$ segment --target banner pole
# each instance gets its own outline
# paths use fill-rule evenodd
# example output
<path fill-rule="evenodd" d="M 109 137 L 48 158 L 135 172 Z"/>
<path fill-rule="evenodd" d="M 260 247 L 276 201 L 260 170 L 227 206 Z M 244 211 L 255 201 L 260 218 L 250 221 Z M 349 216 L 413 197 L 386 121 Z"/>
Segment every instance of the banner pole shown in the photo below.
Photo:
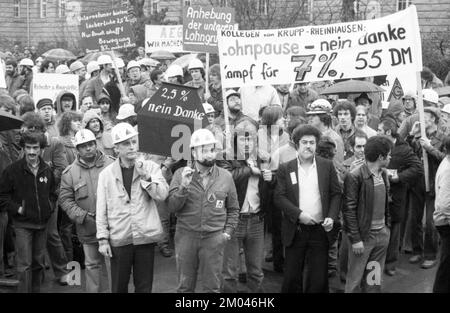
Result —
<path fill-rule="evenodd" d="M 208 51 L 206 54 L 205 77 L 205 93 L 208 94 L 209 92 L 209 76 L 210 58 L 210 54 Z M 206 98 L 205 101 L 207 100 Z"/>
<path fill-rule="evenodd" d="M 115 55 L 114 51 L 112 49 L 109 53 L 112 59 L 113 63 L 113 67 L 116 74 L 117 80 L 119 85 L 119 89 L 121 93 L 122 98 L 123 98 L 127 97 L 125 93 L 124 84 L 123 86 L 122 78 L 116 64 Z"/>
<path fill-rule="evenodd" d="M 424 110 L 422 94 L 422 88 L 421 73 L 417 71 L 416 75 L 417 87 L 417 93 L 418 95 L 417 100 L 417 105 L 419 116 L 421 136 L 422 138 L 426 138 L 425 122 L 424 115 Z M 423 147 L 422 149 L 422 154 L 423 152 L 422 158 L 424 167 L 425 183 L 426 191 L 429 192 L 430 190 L 429 174 L 428 159 L 428 155 L 425 149 Z"/>

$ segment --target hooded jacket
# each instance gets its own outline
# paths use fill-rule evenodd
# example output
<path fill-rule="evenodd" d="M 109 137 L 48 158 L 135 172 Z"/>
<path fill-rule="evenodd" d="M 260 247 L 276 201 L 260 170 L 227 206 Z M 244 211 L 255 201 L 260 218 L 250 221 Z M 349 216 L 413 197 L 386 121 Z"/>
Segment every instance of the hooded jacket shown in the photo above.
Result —
<path fill-rule="evenodd" d="M 76 109 L 76 98 L 74 94 L 68 91 L 63 91 L 59 93 L 55 101 L 54 106 L 57 114 L 56 119 L 56 124 L 58 123 L 63 113 L 61 105 L 61 100 L 64 96 L 68 96 L 71 97 L 72 101 L 72 106 L 71 110 L 75 111 Z"/>
<path fill-rule="evenodd" d="M 111 98 L 106 93 L 102 93 L 99 97 L 97 102 L 100 103 L 101 100 L 105 100 L 109 101 L 110 105 L 109 112 L 108 111 L 109 117 L 110 118 L 105 118 L 102 114 L 102 121 L 104 125 L 104 132 L 107 132 L 111 130 L 113 126 L 116 114 L 113 109 L 113 106 Z"/>
<path fill-rule="evenodd" d="M 97 139 L 97 147 L 107 155 L 114 156 L 113 145 L 111 136 L 110 131 L 106 132 L 105 131 L 104 125 L 102 117 L 97 114 L 94 110 L 89 110 L 83 115 L 82 128 L 88 128 L 89 122 L 93 119 L 98 119 L 100 123 L 100 132 L 95 135 Z"/>
<path fill-rule="evenodd" d="M 61 207 L 67 214 L 72 221 L 76 223 L 76 228 L 79 240 L 83 243 L 93 243 L 97 241 L 96 236 L 96 227 L 95 223 L 96 205 L 97 198 L 96 194 L 98 182 L 98 178 L 101 171 L 114 161 L 113 159 L 102 152 L 98 151 L 94 164 L 90 166 L 81 160 L 78 155 L 74 162 L 66 168 L 62 175 L 59 199 L 59 203 Z"/>

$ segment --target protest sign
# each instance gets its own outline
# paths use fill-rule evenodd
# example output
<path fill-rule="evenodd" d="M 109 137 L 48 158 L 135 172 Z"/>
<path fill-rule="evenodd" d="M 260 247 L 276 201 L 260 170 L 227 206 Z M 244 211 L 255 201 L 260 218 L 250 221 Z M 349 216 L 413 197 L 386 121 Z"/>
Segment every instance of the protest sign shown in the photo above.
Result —
<path fill-rule="evenodd" d="M 1 58 L 0 60 L 0 88 L 7 88 L 6 83 L 5 77 L 6 67 L 4 62 Z"/>
<path fill-rule="evenodd" d="M 32 85 L 32 90 L 33 100 L 37 103 L 40 99 L 44 98 L 48 98 L 55 101 L 59 93 L 63 91 L 71 92 L 75 95 L 77 108 L 78 110 L 79 92 L 78 75 L 74 74 L 65 74 L 43 73 L 38 73 L 33 76 Z"/>
<path fill-rule="evenodd" d="M 183 14 L 183 46 L 185 51 L 194 51 L 212 53 L 218 53 L 217 40 L 217 32 L 224 30 L 237 30 L 234 21 L 234 8 L 222 7 L 184 7 Z"/>
<path fill-rule="evenodd" d="M 269 30 L 227 31 L 218 31 L 218 43 L 223 87 L 236 87 L 244 85 L 289 84 L 300 82 L 307 82 L 382 75 L 394 71 L 421 71 L 422 66 L 421 43 L 416 9 L 413 5 L 406 9 L 391 15 L 378 19 L 314 26 Z"/>
<path fill-rule="evenodd" d="M 83 49 L 84 47 L 87 53 L 93 52 L 113 50 L 118 49 L 134 47 L 136 46 L 134 38 L 132 26 L 128 18 L 128 14 L 127 10 L 118 9 L 116 10 L 110 10 L 92 13 L 81 14 L 80 32 Z"/>
<path fill-rule="evenodd" d="M 197 92 L 197 88 L 174 84 L 164 83 L 151 98 L 145 99 L 142 103 L 142 107 L 138 113 L 138 122 L 140 151 L 167 156 L 171 156 L 176 159 L 184 158 L 187 161 L 190 157 L 189 141 L 191 133 L 197 128 L 201 128 L 207 126 L 207 121 L 202 104 Z"/>
<path fill-rule="evenodd" d="M 416 94 L 417 90 L 416 89 L 416 73 L 413 71 L 392 71 L 387 74 L 385 83 L 380 86 L 385 89 L 384 96 L 384 100 L 390 102 L 394 100 L 401 100 L 403 96 L 406 92 L 410 91 Z"/>
<path fill-rule="evenodd" d="M 183 40 L 182 35 L 183 29 L 183 25 L 146 25 L 145 30 L 145 49 L 146 53 L 151 53 L 158 50 L 163 50 L 175 53 L 179 52 L 183 52 Z"/>

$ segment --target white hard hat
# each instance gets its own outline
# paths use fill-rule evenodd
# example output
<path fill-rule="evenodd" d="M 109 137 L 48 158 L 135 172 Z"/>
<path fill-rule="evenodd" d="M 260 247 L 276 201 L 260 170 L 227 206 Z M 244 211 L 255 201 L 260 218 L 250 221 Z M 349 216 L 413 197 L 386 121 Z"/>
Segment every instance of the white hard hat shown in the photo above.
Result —
<path fill-rule="evenodd" d="M 80 61 L 77 61 L 73 62 L 70 66 L 70 71 L 73 72 L 74 72 L 85 67 L 83 63 Z"/>
<path fill-rule="evenodd" d="M 124 68 L 125 66 L 125 64 L 122 58 L 115 58 L 115 61 L 117 68 Z"/>
<path fill-rule="evenodd" d="M 118 114 L 116 117 L 117 120 L 123 120 L 127 118 L 132 116 L 136 116 L 138 114 L 136 114 L 134 106 L 131 104 L 128 103 L 121 105 L 119 109 Z"/>
<path fill-rule="evenodd" d="M 212 144 L 217 144 L 217 142 L 212 132 L 206 129 L 198 129 L 192 134 L 190 144 L 190 148 L 195 148 L 195 147 L 207 145 Z"/>
<path fill-rule="evenodd" d="M 423 100 L 433 103 L 437 105 L 439 101 L 439 96 L 437 92 L 431 89 L 423 89 L 422 92 Z"/>
<path fill-rule="evenodd" d="M 215 113 L 215 111 L 213 107 L 210 103 L 205 102 L 204 104 L 203 102 L 203 106 L 205 113 L 206 114 Z"/>
<path fill-rule="evenodd" d="M 202 61 L 196 58 L 194 59 L 190 62 L 188 66 L 188 70 L 199 68 L 204 69 L 204 65 L 203 65 Z"/>
<path fill-rule="evenodd" d="M 234 90 L 235 89 L 230 89 L 226 91 L 225 94 L 225 98 L 227 101 L 229 97 L 233 95 L 235 95 L 239 97 L 240 99 L 240 94 L 239 92 Z"/>
<path fill-rule="evenodd" d="M 97 61 L 90 61 L 87 65 L 87 72 L 88 74 L 92 74 L 92 72 L 100 70 L 100 69 L 99 65 Z"/>
<path fill-rule="evenodd" d="M 450 114 L 450 103 L 448 104 L 446 104 L 441 110 L 441 112 L 446 112 L 444 113 Z"/>
<path fill-rule="evenodd" d="M 183 76 L 183 70 L 180 65 L 173 64 L 171 65 L 170 65 L 165 74 L 166 78 L 178 76 Z"/>
<path fill-rule="evenodd" d="M 98 57 L 97 61 L 99 65 L 112 64 L 113 62 L 110 56 L 108 55 L 102 55 Z"/>
<path fill-rule="evenodd" d="M 127 67 L 127 71 L 130 70 L 130 69 L 135 67 L 140 68 L 140 64 L 136 61 L 132 60 L 128 62 Z"/>
<path fill-rule="evenodd" d="M 161 63 L 153 59 L 149 58 L 144 58 L 140 60 L 137 62 L 141 65 L 149 67 L 151 66 L 154 67 L 159 66 L 157 65 Z"/>
<path fill-rule="evenodd" d="M 75 147 L 82 144 L 92 141 L 96 141 L 96 138 L 93 132 L 88 129 L 80 129 L 75 135 Z"/>
<path fill-rule="evenodd" d="M 113 144 L 117 144 L 124 141 L 129 139 L 137 135 L 138 135 L 138 133 L 135 129 L 134 127 L 127 123 L 121 122 L 114 126 L 111 131 L 112 141 L 113 139 Z"/>
<path fill-rule="evenodd" d="M 57 74 L 65 74 L 70 73 L 70 69 L 65 64 L 61 64 L 56 67 L 55 72 Z"/>
<path fill-rule="evenodd" d="M 308 110 L 307 114 L 309 115 L 320 114 L 326 114 L 330 113 L 332 109 L 332 105 L 327 100 L 323 99 L 317 99 L 308 106 Z"/>
<path fill-rule="evenodd" d="M 23 59 L 19 62 L 19 66 L 28 66 L 32 67 L 34 66 L 34 62 L 30 59 L 29 58 L 25 58 Z"/>
<path fill-rule="evenodd" d="M 412 91 L 413 90 L 410 90 L 406 91 L 402 97 L 402 99 L 407 98 L 405 97 L 410 97 L 414 99 L 415 100 L 417 99 L 417 95 L 416 92 Z"/>

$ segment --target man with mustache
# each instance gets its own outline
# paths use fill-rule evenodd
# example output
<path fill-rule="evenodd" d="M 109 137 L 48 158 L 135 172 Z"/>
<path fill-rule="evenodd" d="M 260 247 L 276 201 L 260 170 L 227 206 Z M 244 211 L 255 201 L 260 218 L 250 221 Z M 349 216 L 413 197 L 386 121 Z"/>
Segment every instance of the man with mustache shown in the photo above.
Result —
<path fill-rule="evenodd" d="M 194 162 L 193 166 L 181 168 L 176 171 L 170 185 L 169 196 L 167 200 L 169 211 L 176 213 L 177 219 L 175 238 L 175 246 L 178 275 L 178 292 L 195 292 L 198 272 L 201 271 L 201 278 L 204 291 L 217 293 L 221 291 L 223 257 L 225 246 L 233 233 L 238 223 L 239 213 L 239 205 L 235 186 L 231 173 L 226 170 L 215 165 L 216 155 L 215 147 L 217 142 L 213 134 L 208 129 L 199 129 L 192 134 L 190 146 Z"/>
<path fill-rule="evenodd" d="M 47 223 L 54 209 L 53 203 L 57 200 L 55 179 L 51 169 L 40 156 L 46 144 L 46 139 L 42 132 L 28 132 L 22 133 L 21 144 L 24 150 L 24 157 L 7 167 L 2 174 L 0 180 L 0 211 L 8 210 L 12 216 L 15 233 L 15 242 L 17 254 L 17 269 L 19 281 L 19 292 L 39 292 L 44 275 L 45 269 L 44 261 L 45 257 L 45 248 L 47 239 L 46 228 Z"/>
<path fill-rule="evenodd" d="M 297 158 L 287 163 L 281 164 L 277 173 L 276 186 L 274 196 L 274 205 L 283 212 L 282 227 L 282 233 L 283 243 L 286 248 L 285 257 L 286 268 L 281 292 L 294 293 L 328 293 L 328 250 L 329 246 L 327 233 L 331 231 L 337 218 L 341 202 L 341 189 L 335 168 L 332 161 L 316 156 L 316 147 L 321 135 L 318 129 L 310 125 L 303 125 L 295 128 L 292 138 L 297 150 Z"/>

